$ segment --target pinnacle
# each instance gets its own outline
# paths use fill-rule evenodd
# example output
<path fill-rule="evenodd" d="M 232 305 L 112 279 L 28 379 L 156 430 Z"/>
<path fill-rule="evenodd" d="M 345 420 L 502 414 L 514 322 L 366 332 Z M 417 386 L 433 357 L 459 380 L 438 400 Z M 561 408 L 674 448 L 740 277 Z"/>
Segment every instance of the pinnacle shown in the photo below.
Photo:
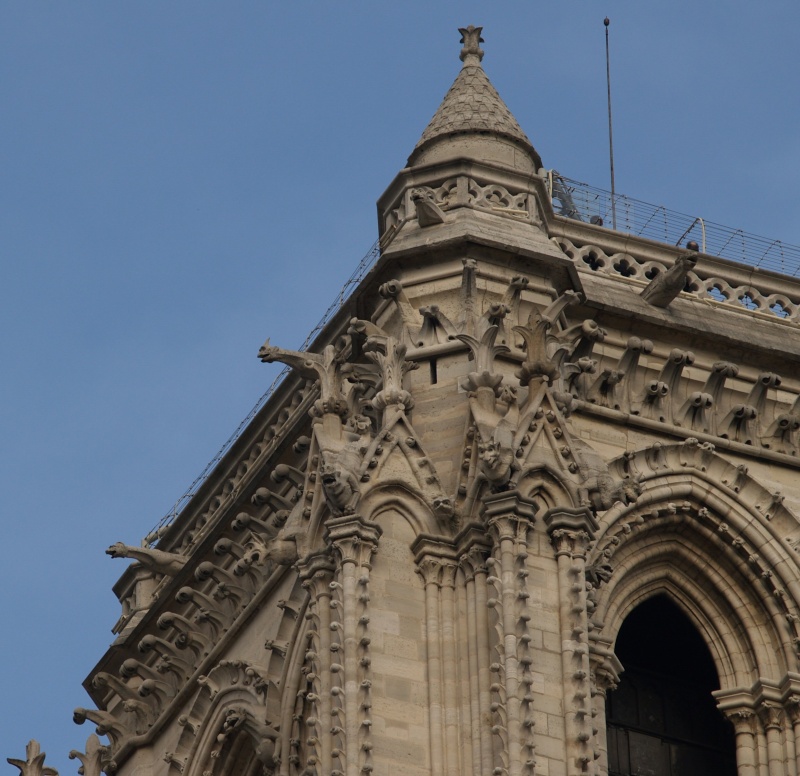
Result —
<path fill-rule="evenodd" d="M 541 160 L 531 143 L 487 76 L 482 67 L 481 62 L 484 53 L 478 44 L 484 40 L 480 36 L 482 27 L 461 28 L 463 47 L 459 56 L 463 62 L 462 68 L 421 137 L 409 159 L 409 164 L 413 164 L 423 150 L 436 142 L 452 136 L 468 134 L 493 135 L 506 138 L 520 146 L 532 156 L 537 169 L 541 166 Z"/>

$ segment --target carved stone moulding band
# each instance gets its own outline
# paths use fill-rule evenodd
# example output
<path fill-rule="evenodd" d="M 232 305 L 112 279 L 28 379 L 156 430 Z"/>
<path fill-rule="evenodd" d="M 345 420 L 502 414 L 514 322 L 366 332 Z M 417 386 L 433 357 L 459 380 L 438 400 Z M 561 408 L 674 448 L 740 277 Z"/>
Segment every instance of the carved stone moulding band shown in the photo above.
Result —
<path fill-rule="evenodd" d="M 702 277 L 693 271 L 687 273 L 685 292 L 702 299 L 728 305 L 735 309 L 760 312 L 793 322 L 800 320 L 800 299 L 792 299 L 778 290 L 766 287 L 759 289 L 748 280 L 747 285 L 734 285 L 719 276 Z M 564 237 L 555 240 L 563 251 L 577 265 L 598 273 L 613 277 L 634 278 L 648 282 L 658 275 L 666 272 L 668 267 L 659 261 L 641 260 L 628 253 L 607 254 L 602 248 L 589 244 L 579 247 Z"/>

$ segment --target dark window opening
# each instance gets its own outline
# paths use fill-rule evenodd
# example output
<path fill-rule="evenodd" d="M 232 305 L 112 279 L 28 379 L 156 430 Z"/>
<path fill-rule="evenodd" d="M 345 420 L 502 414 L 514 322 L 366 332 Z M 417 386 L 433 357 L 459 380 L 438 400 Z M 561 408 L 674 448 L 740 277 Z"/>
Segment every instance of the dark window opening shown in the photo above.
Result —
<path fill-rule="evenodd" d="M 736 776 L 734 727 L 720 714 L 711 692 L 719 688 L 719 681 L 709 650 L 687 616 L 667 597 L 662 595 L 649 600 L 633 610 L 621 627 L 614 650 L 625 669 L 617 689 L 608 694 L 606 710 L 609 766 L 609 776 Z"/>
<path fill-rule="evenodd" d="M 436 384 L 438 380 L 437 367 L 437 360 L 434 358 L 432 358 L 429 363 L 430 371 L 430 380 L 431 384 Z"/>

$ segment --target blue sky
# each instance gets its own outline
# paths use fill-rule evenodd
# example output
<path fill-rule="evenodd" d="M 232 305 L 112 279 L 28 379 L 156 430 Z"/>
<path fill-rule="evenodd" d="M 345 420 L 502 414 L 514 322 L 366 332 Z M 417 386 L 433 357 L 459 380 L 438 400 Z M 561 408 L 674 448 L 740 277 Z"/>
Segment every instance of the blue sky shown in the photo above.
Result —
<path fill-rule="evenodd" d="M 37 737 L 62 776 L 78 770 L 65 754 L 83 746 L 92 726 L 74 727 L 71 709 L 88 702 L 80 683 L 107 647 L 120 609 L 110 589 L 127 562 L 108 559 L 103 550 L 117 540 L 136 544 L 174 503 L 266 388 L 277 370 L 259 363 L 255 352 L 269 334 L 275 344 L 298 347 L 376 237 L 375 201 L 406 159 L 459 69 L 457 26 L 483 25 L 488 75 L 549 167 L 599 187 L 608 188 L 603 16 L 611 17 L 616 182 L 618 192 L 790 243 L 800 244 L 798 94 L 800 6 L 796 1 L 660 3 L 582 0 L 555 2 L 230 2 L 1 2 L 0 7 L 0 315 L 1 489 L 4 550 L 0 573 L 4 723 L 0 728 L 0 757 L 23 757 L 27 739 Z"/>

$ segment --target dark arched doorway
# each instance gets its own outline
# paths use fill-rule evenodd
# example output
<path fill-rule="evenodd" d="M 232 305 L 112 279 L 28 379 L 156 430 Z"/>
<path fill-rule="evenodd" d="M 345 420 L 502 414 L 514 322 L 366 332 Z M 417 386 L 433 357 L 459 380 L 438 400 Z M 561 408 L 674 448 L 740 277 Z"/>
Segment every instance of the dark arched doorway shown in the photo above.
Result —
<path fill-rule="evenodd" d="M 606 713 L 608 741 L 609 776 L 736 776 L 734 731 L 718 710 L 711 692 L 719 688 L 719 680 L 709 651 L 699 634 L 684 613 L 664 594 L 649 600 L 632 611 L 621 627 L 614 650 L 625 669 L 617 689 L 608 694 Z"/>

